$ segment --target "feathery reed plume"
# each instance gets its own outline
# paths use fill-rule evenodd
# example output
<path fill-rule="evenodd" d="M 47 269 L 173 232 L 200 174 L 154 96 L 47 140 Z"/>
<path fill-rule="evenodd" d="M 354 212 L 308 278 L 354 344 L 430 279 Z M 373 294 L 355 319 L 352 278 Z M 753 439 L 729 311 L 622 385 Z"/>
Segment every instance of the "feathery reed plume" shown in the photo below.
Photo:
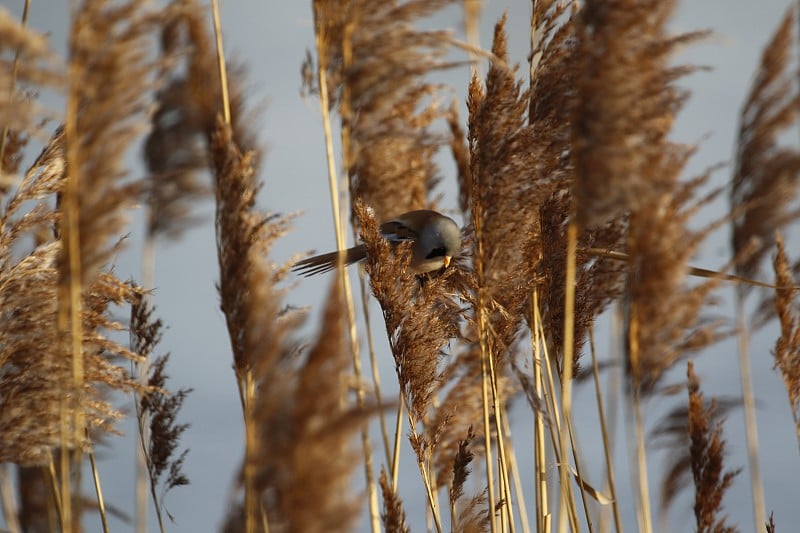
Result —
<path fill-rule="evenodd" d="M 795 86 L 796 73 L 790 70 L 790 54 L 794 44 L 794 9 L 790 8 L 762 54 L 761 64 L 741 113 L 736 158 L 736 166 L 730 195 L 732 227 L 732 245 L 735 256 L 745 256 L 736 264 L 737 274 L 751 278 L 757 276 L 762 260 L 774 244 L 774 231 L 794 220 L 798 212 L 795 199 L 797 177 L 800 170 L 800 153 L 795 149 L 780 146 L 779 137 L 796 121 L 800 107 L 800 93 Z M 756 523 L 766 523 L 765 509 L 758 450 L 758 432 L 755 408 L 755 396 L 750 371 L 748 332 L 744 308 L 750 286 L 738 286 L 736 294 L 737 312 L 737 327 L 739 331 L 739 363 L 744 406 L 750 477 L 753 496 L 753 506 Z"/>
<path fill-rule="evenodd" d="M 530 123 L 539 122 L 540 130 L 549 137 L 559 140 L 558 144 L 568 144 L 570 139 L 572 117 L 576 103 L 577 47 L 575 17 L 565 15 L 573 7 L 574 1 L 558 2 L 554 0 L 542 0 L 535 3 L 532 15 L 532 31 L 530 57 L 530 78 L 531 96 L 528 114 Z M 547 153 L 550 159 L 568 161 L 567 154 L 551 148 Z"/>
<path fill-rule="evenodd" d="M 451 512 L 454 514 L 456 504 L 463 495 L 464 483 L 471 472 L 470 465 L 475 455 L 469 448 L 475 438 L 475 434 L 471 425 L 464 439 L 460 440 L 458 444 L 458 449 L 452 460 L 452 478 L 449 490 L 449 497 Z"/>
<path fill-rule="evenodd" d="M 161 30 L 161 48 L 165 63 L 159 75 L 165 85 L 156 95 L 156 109 L 151 118 L 152 128 L 145 142 L 144 157 L 151 175 L 147 183 L 146 197 L 149 208 L 148 232 L 154 235 L 165 235 L 175 239 L 192 221 L 191 211 L 193 204 L 210 193 L 209 187 L 200 181 L 199 171 L 207 167 L 208 157 L 204 146 L 215 126 L 216 112 L 219 106 L 218 71 L 208 35 L 204 10 L 195 0 L 174 1 Z"/>
<path fill-rule="evenodd" d="M 501 414 L 508 399 L 501 396 L 500 379 L 508 370 L 508 351 L 527 315 L 528 296 L 537 283 L 535 274 L 539 259 L 537 209 L 551 191 L 548 180 L 541 173 L 536 159 L 544 149 L 525 116 L 530 104 L 528 91 L 523 91 L 515 69 L 508 66 L 507 41 L 504 15 L 495 26 L 491 61 L 484 88 L 474 73 L 468 91 L 471 198 L 470 208 L 475 240 L 473 258 L 476 279 L 475 332 L 480 344 L 472 352 L 480 365 L 484 452 L 489 509 L 495 509 L 490 427 L 493 422 L 497 434 L 500 488 L 504 522 L 512 522 L 504 438 L 501 434 Z M 495 531 L 494 515 L 489 515 L 491 530 Z M 489 405 L 494 408 L 490 416 Z"/>
<path fill-rule="evenodd" d="M 456 65 L 444 60 L 451 34 L 443 30 L 417 30 L 413 25 L 454 2 L 450 0 L 412 0 L 402 3 L 360 0 L 343 5 L 316 3 L 327 41 L 328 57 L 319 59 L 328 69 L 332 100 L 338 100 L 343 123 L 348 130 L 343 148 L 350 184 L 350 199 L 358 198 L 374 208 L 378 220 L 388 220 L 410 210 L 430 207 L 429 193 L 439 178 L 433 155 L 449 140 L 431 132 L 432 124 L 448 115 L 438 102 L 439 87 L 423 80 L 427 74 Z"/>
<path fill-rule="evenodd" d="M 437 389 L 442 380 L 439 364 L 446 344 L 458 334 L 460 310 L 456 303 L 445 295 L 451 284 L 447 282 L 455 270 L 449 269 L 441 276 L 429 279 L 421 287 L 407 267 L 410 247 L 401 245 L 393 248 L 391 244 L 381 237 L 373 212 L 362 203 L 356 203 L 355 210 L 361 229 L 361 236 L 367 251 L 366 271 L 369 275 L 372 292 L 382 308 L 386 329 L 395 363 L 401 389 L 413 421 L 421 422 L 427 414 L 432 395 Z"/>
<path fill-rule="evenodd" d="M 183 450 L 179 455 L 175 455 L 182 434 L 190 425 L 176 423 L 177 415 L 188 395 L 194 389 L 184 388 L 170 394 L 164 392 L 164 386 L 168 377 L 165 373 L 165 368 L 169 358 L 168 354 L 156 359 L 150 369 L 150 377 L 147 383 L 151 390 L 142 397 L 139 408 L 150 417 L 149 467 L 155 506 L 161 505 L 169 518 L 174 522 L 174 518 L 169 512 L 164 504 L 165 495 L 173 488 L 189 484 L 189 480 L 183 469 L 183 464 L 189 449 Z M 157 500 L 155 497 L 155 487 L 163 480 L 161 494 Z M 162 477 L 167 473 L 166 479 Z"/>
<path fill-rule="evenodd" d="M 782 238 L 778 232 L 775 236 L 777 250 L 774 262 L 774 268 L 776 279 L 776 287 L 774 300 L 781 329 L 781 333 L 776 342 L 774 351 L 775 365 L 779 370 L 786 388 L 791 409 L 797 432 L 798 443 L 800 447 L 800 319 L 795 303 L 798 291 L 794 286 L 794 280 Z"/>
<path fill-rule="evenodd" d="M 387 533 L 410 533 L 406 520 L 406 515 L 404 510 L 402 501 L 398 495 L 393 489 L 388 479 L 385 469 L 382 468 L 379 479 L 379 484 L 381 488 L 383 499 L 383 511 L 381 514 L 381 519 L 383 523 L 384 529 Z"/>
<path fill-rule="evenodd" d="M 3 340 L 0 353 L 0 460 L 26 465 L 46 465 L 60 444 L 59 419 L 60 383 L 69 378 L 68 355 L 63 352 L 56 333 L 58 262 L 61 244 L 51 236 L 43 241 L 38 238 L 42 228 L 54 228 L 60 215 L 52 209 L 53 198 L 64 189 L 64 131 L 58 130 L 11 195 L 0 217 L 0 317 L 0 336 Z M 120 281 L 112 273 L 99 273 L 86 288 L 83 297 L 82 326 L 83 357 L 86 363 L 81 406 L 90 427 L 113 432 L 113 421 L 123 416 L 101 395 L 104 386 L 129 392 L 133 385 L 127 371 L 113 362 L 114 355 L 137 361 L 138 356 L 107 337 L 105 332 L 123 328 L 109 316 L 109 305 L 131 302 L 139 293 L 139 289 Z M 67 447 L 88 446 L 84 437 L 66 442 Z M 19 253 L 27 247 L 32 235 L 35 246 L 28 253 Z"/>
<path fill-rule="evenodd" d="M 122 182 L 128 176 L 123 164 L 123 158 L 145 124 L 148 93 L 153 83 L 155 66 L 152 62 L 150 42 L 159 13 L 150 11 L 144 2 L 129 0 L 113 7 L 102 1 L 85 0 L 74 13 L 69 44 L 70 100 L 66 126 L 67 158 L 71 180 L 78 180 L 80 185 L 74 188 L 78 220 L 77 235 L 80 247 L 81 278 L 88 281 L 107 260 L 117 244 L 116 237 L 124 227 L 123 211 L 135 202 L 138 184 Z"/>
<path fill-rule="evenodd" d="M 773 512 L 771 512 L 768 520 L 765 525 L 765 527 L 766 533 L 776 533 L 777 530 L 776 527 L 774 520 Z"/>
<path fill-rule="evenodd" d="M 662 374 L 691 349 L 699 349 L 714 340 L 713 327 L 700 323 L 699 314 L 717 283 L 713 281 L 686 289 L 687 262 L 711 228 L 690 232 L 687 226 L 688 218 L 715 195 L 694 199 L 707 174 L 682 185 L 679 180 L 693 148 L 669 142 L 668 135 L 687 94 L 676 87 L 676 80 L 696 69 L 668 65 L 675 47 L 702 38 L 702 31 L 669 37 L 665 28 L 676 3 L 672 0 L 655 3 L 641 0 L 589 0 L 579 12 L 576 31 L 579 57 L 578 94 L 572 129 L 572 157 L 575 167 L 571 213 L 580 228 L 593 228 L 628 215 L 627 250 L 630 257 L 626 299 L 626 357 L 637 453 L 633 463 L 637 474 L 638 516 L 640 529 L 652 531 L 644 431 L 641 413 L 641 393 L 650 393 Z"/>
<path fill-rule="evenodd" d="M 666 450 L 670 455 L 661 483 L 660 509 L 662 513 L 666 512 L 680 492 L 689 486 L 692 481 L 694 458 L 692 444 L 694 436 L 691 432 L 690 418 L 694 417 L 695 430 L 698 424 L 699 415 L 707 416 L 706 429 L 712 422 L 719 430 L 728 412 L 742 404 L 740 399 L 722 399 L 714 398 L 712 402 L 704 403 L 698 389 L 693 393 L 692 381 L 688 380 L 690 403 L 673 408 L 653 429 L 650 436 L 655 445 Z M 693 394 L 699 394 L 700 402 L 695 405 L 691 402 L 697 400 Z M 697 412 L 690 413 L 693 406 Z M 695 378 L 695 386 L 700 382 Z M 739 469 L 732 474 L 739 474 Z"/>
<path fill-rule="evenodd" d="M 163 508 L 169 518 L 174 522 L 174 518 L 169 512 L 164 504 L 165 494 L 175 487 L 190 484 L 183 470 L 183 465 L 188 449 L 176 456 L 175 453 L 181 436 L 190 424 L 177 424 L 176 419 L 185 399 L 192 390 L 184 388 L 171 394 L 166 388 L 167 377 L 165 370 L 169 358 L 168 354 L 155 358 L 151 365 L 147 383 L 149 389 L 141 398 L 137 406 L 137 415 L 140 425 L 149 420 L 149 442 L 145 444 L 147 465 L 150 481 L 150 490 L 160 527 L 164 529 L 161 512 Z M 138 298 L 131 307 L 131 322 L 130 326 L 132 350 L 143 358 L 152 359 L 154 350 L 161 339 L 162 321 L 152 316 L 154 308 L 143 298 Z M 157 489 L 161 485 L 160 495 Z M 166 472 L 166 479 L 162 479 Z"/>
<path fill-rule="evenodd" d="M 443 377 L 447 387 L 443 389 L 444 396 L 426 424 L 429 441 L 437 443 L 432 452 L 433 456 L 432 461 L 437 486 L 450 487 L 453 477 L 453 461 L 458 455 L 466 434 L 472 434 L 470 453 L 480 458 L 485 455 L 484 436 L 484 427 L 477 422 L 482 418 L 481 378 L 480 355 L 475 353 L 475 346 L 463 347 L 444 368 Z M 519 385 L 508 376 L 501 373 L 497 378 L 498 396 L 505 403 L 519 393 Z M 490 421 L 490 437 L 495 438 L 497 433 L 493 417 Z"/>
<path fill-rule="evenodd" d="M 462 503 L 457 510 L 457 518 L 453 530 L 462 533 L 484 533 L 490 530 L 490 511 L 488 508 L 487 495 L 485 490 L 467 501 Z"/>
<path fill-rule="evenodd" d="M 574 322 L 574 350 L 573 361 L 575 378 L 583 376 L 579 363 L 588 330 L 594 320 L 615 300 L 623 294 L 625 286 L 624 279 L 628 269 L 624 263 L 606 258 L 593 257 L 584 250 L 594 247 L 610 250 L 624 249 L 628 228 L 628 216 L 621 216 L 598 227 L 581 230 L 578 239 L 578 252 L 576 258 L 576 288 Z M 564 307 L 566 283 L 566 239 L 571 194 L 566 190 L 561 190 L 543 203 L 540 212 L 542 260 L 541 264 L 543 323 L 548 345 L 553 353 L 560 353 L 564 342 Z M 565 182 L 564 186 L 568 187 L 570 182 Z"/>
<path fill-rule="evenodd" d="M 694 372 L 693 364 L 689 360 L 687 369 L 689 398 L 688 417 L 688 433 L 690 441 L 689 451 L 691 468 L 695 489 L 694 511 L 698 533 L 733 533 L 738 529 L 726 525 L 726 518 L 722 513 L 722 501 L 726 491 L 739 471 L 723 471 L 724 456 L 726 443 L 722 436 L 722 420 L 713 422 L 716 408 L 714 400 L 707 407 L 699 387 L 699 381 Z"/>
<path fill-rule="evenodd" d="M 665 447 L 671 451 L 672 458 L 663 478 L 661 505 L 662 511 L 667 509 L 681 490 L 690 484 L 690 475 L 695 488 L 694 512 L 698 531 L 711 532 L 728 532 L 737 530 L 725 525 L 725 516 L 720 516 L 724 494 L 741 470 L 723 472 L 723 467 L 726 443 L 722 437 L 722 426 L 726 412 L 738 402 L 727 400 L 706 402 L 699 388 L 699 381 L 694 372 L 693 362 L 688 361 L 687 384 L 689 399 L 687 406 L 675 408 L 659 425 L 653 436 L 664 439 Z"/>
<path fill-rule="evenodd" d="M 0 93 L 0 131 L 6 132 L 6 139 L 1 141 L 4 146 L 3 159 L 3 167 L 8 173 L 12 168 L 5 159 L 12 156 L 15 152 L 10 145 L 24 133 L 41 135 L 41 118 L 53 115 L 30 96 L 29 90 L 35 87 L 61 87 L 64 82 L 64 74 L 63 63 L 58 60 L 50 48 L 46 36 L 20 23 L 6 10 L 0 7 L 0 85 L 3 89 Z M 7 189 L 4 184 L 0 189 Z"/>
<path fill-rule="evenodd" d="M 258 154 L 252 150 L 243 152 L 233 139 L 233 131 L 220 121 L 211 146 L 216 186 L 216 228 L 220 277 L 219 288 L 222 310 L 225 316 L 233 351 L 235 369 L 238 377 L 243 379 L 244 373 L 252 369 L 263 354 L 245 349 L 249 331 L 258 323 L 248 314 L 255 305 L 251 300 L 257 296 L 252 290 L 267 279 L 277 282 L 285 275 L 286 269 L 280 269 L 273 273 L 267 273 L 261 263 L 274 242 L 288 231 L 288 220 L 275 215 L 266 216 L 255 210 L 255 199 L 261 184 L 257 177 Z M 276 307 L 268 316 L 276 317 L 279 313 Z"/>
<path fill-rule="evenodd" d="M 133 143 L 141 133 L 147 118 L 148 93 L 154 84 L 155 64 L 151 39 L 154 35 L 160 12 L 139 0 L 127 0 L 113 5 L 97 0 L 85 0 L 72 6 L 68 44 L 68 85 L 64 123 L 66 166 L 66 183 L 60 201 L 62 220 L 59 228 L 62 245 L 59 268 L 60 276 L 58 290 L 59 310 L 58 325 L 63 343 L 70 349 L 72 364 L 71 389 L 64 384 L 64 397 L 80 404 L 80 392 L 87 368 L 81 354 L 81 295 L 120 244 L 118 237 L 127 222 L 125 210 L 134 206 L 141 189 L 141 181 L 130 180 L 123 162 Z M 64 456 L 61 463 L 63 511 L 64 521 L 70 522 L 73 514 L 69 500 L 68 470 L 75 467 L 74 492 L 80 489 L 80 456 L 75 454 L 72 468 Z M 62 409 L 62 428 L 66 429 L 65 419 L 69 412 L 76 437 L 83 433 L 83 414 L 74 403 L 64 402 Z M 74 516 L 80 516 L 80 500 Z"/>
<path fill-rule="evenodd" d="M 537 1 L 532 16 L 534 26 L 531 47 L 530 83 L 531 87 L 528 119 L 536 134 L 537 141 L 543 148 L 538 156 L 536 166 L 540 181 L 548 184 L 549 194 L 539 205 L 536 220 L 541 234 L 538 252 L 540 259 L 536 275 L 542 286 L 542 314 L 548 345 L 553 353 L 560 353 L 563 343 L 565 289 L 566 239 L 575 170 L 572 159 L 572 131 L 578 99 L 579 49 L 576 36 L 577 16 L 566 16 L 572 6 L 567 2 Z M 580 251 L 576 258 L 577 266 L 574 323 L 574 363 L 576 370 L 588 327 L 610 302 L 621 295 L 625 266 L 605 258 L 593 258 Z M 627 229 L 627 219 L 623 214 L 596 228 L 583 228 L 578 237 L 578 249 L 593 246 L 616 250 L 623 248 Z"/>
<path fill-rule="evenodd" d="M 255 199 L 261 184 L 257 177 L 259 156 L 256 150 L 245 150 L 235 139 L 248 139 L 250 135 L 246 126 L 238 119 L 233 125 L 225 123 L 220 114 L 217 120 L 217 130 L 211 135 L 210 156 L 215 182 L 216 211 L 215 222 L 220 279 L 218 289 L 231 343 L 235 375 L 242 405 L 246 433 L 244 468 L 244 524 L 248 532 L 254 531 L 260 521 L 257 516 L 262 513 L 256 483 L 256 456 L 258 445 L 255 411 L 257 399 L 256 369 L 261 365 L 275 365 L 283 352 L 283 336 L 294 327 L 294 314 L 278 322 L 281 292 L 274 287 L 288 273 L 288 267 L 274 268 L 264 263 L 271 246 L 288 230 L 288 220 L 280 216 L 266 216 L 255 209 Z M 231 520 L 238 518 L 233 514 Z"/>
<path fill-rule="evenodd" d="M 706 321 L 701 316 L 702 309 L 712 301 L 712 293 L 719 285 L 719 280 L 713 279 L 691 287 L 686 286 L 687 265 L 689 260 L 712 229 L 713 225 L 697 231 L 688 230 L 688 220 L 702 207 L 712 200 L 719 190 L 697 199 L 692 198 L 697 187 L 704 183 L 708 176 L 702 176 L 681 185 L 677 184 L 672 197 L 662 199 L 660 210 L 640 213 L 632 219 L 629 232 L 628 251 L 632 258 L 627 297 L 628 340 L 626 345 L 627 369 L 632 379 L 631 385 L 646 393 L 652 392 L 660 377 L 680 359 L 717 341 L 723 334 L 718 331 L 719 323 Z M 661 169 L 661 173 L 677 175 L 684 165 L 687 155 L 682 148 L 674 147 L 679 152 L 671 154 Z M 653 226 L 659 228 L 654 237 Z"/>
<path fill-rule="evenodd" d="M 347 489 L 354 470 L 358 463 L 358 454 L 353 446 L 355 437 L 368 412 L 351 407 L 345 400 L 348 391 L 346 370 L 349 361 L 346 348 L 344 304 L 340 279 L 336 276 L 327 299 L 321 328 L 316 341 L 303 361 L 298 361 L 291 344 L 286 342 L 287 331 L 284 324 L 267 325 L 263 323 L 255 325 L 256 331 L 249 334 L 253 347 L 261 347 L 263 357 L 255 368 L 257 387 L 256 416 L 260 446 L 257 458 L 257 485 L 268 516 L 270 531 L 306 531 L 311 532 L 350 531 L 357 516 L 359 503 Z M 269 295 L 269 291 L 261 291 L 262 296 Z"/>
<path fill-rule="evenodd" d="M 800 152 L 793 148 L 780 146 L 780 136 L 794 125 L 800 111 L 800 94 L 795 86 L 797 73 L 791 68 L 790 56 L 796 41 L 794 34 L 794 8 L 789 8 L 772 38 L 763 52 L 759 69 L 741 113 L 735 172 L 730 196 L 733 225 L 732 242 L 735 255 L 755 242 L 755 252 L 748 254 L 745 260 L 736 266 L 737 274 L 750 278 L 756 277 L 762 260 L 775 245 L 774 232 L 798 217 L 798 207 L 792 204 L 796 197 L 798 178 L 800 174 Z M 749 287 L 741 287 L 746 294 Z"/>
<path fill-rule="evenodd" d="M 361 202 L 356 202 L 355 211 L 367 255 L 366 271 L 369 275 L 372 292 L 382 309 L 386 330 L 404 404 L 408 411 L 410 426 L 409 440 L 414 451 L 427 492 L 428 499 L 437 531 L 441 531 L 440 517 L 434 494 L 433 477 L 427 466 L 437 442 L 419 431 L 418 424 L 426 420 L 433 396 L 443 381 L 440 365 L 445 345 L 459 333 L 461 309 L 449 294 L 461 295 L 458 271 L 452 267 L 440 275 L 428 275 L 417 280 L 408 269 L 410 247 L 402 244 L 394 247 L 380 235 L 374 213 Z"/>
<path fill-rule="evenodd" d="M 270 530 L 327 531 L 348 530 L 355 511 L 343 487 L 353 466 L 346 444 L 364 417 L 344 409 L 342 401 L 346 388 L 341 368 L 343 364 L 341 298 L 338 287 L 332 294 L 320 340 L 300 369 L 295 366 L 297 348 L 288 336 L 299 326 L 297 312 L 282 312 L 280 304 L 285 290 L 276 286 L 288 273 L 288 265 L 275 267 L 264 260 L 273 244 L 288 230 L 288 219 L 278 216 L 264 216 L 255 207 L 255 199 L 261 184 L 257 177 L 258 151 L 244 149 L 253 137 L 236 112 L 242 109 L 241 100 L 234 91 L 232 127 L 219 118 L 211 142 L 211 158 L 216 185 L 216 227 L 220 275 L 219 290 L 233 351 L 234 367 L 242 401 L 245 422 L 246 444 L 243 472 L 244 498 L 244 529 L 257 532 L 265 519 Z M 228 521 L 232 528 L 242 518 L 233 513 Z M 328 454 L 339 454 L 337 461 L 331 461 Z M 318 512 L 307 513 L 312 503 Z"/>
<path fill-rule="evenodd" d="M 666 139 L 685 96 L 674 85 L 674 80 L 694 69 L 687 67 L 668 67 L 669 56 L 677 46 L 696 40 L 705 34 L 700 32 L 668 37 L 665 32 L 667 22 L 675 6 L 674 0 L 654 3 L 640 0 L 589 0 L 580 11 L 577 32 L 579 47 L 578 101 L 573 130 L 573 157 L 576 167 L 576 182 L 573 188 L 577 203 L 576 216 L 580 227 L 600 225 L 629 211 L 643 212 L 658 204 L 662 196 L 671 192 L 675 176 L 651 171 L 662 164 Z"/>
<path fill-rule="evenodd" d="M 526 315 L 527 301 L 536 279 L 535 272 L 539 258 L 536 246 L 539 237 L 538 208 L 552 191 L 552 185 L 538 161 L 545 147 L 533 126 L 529 125 L 526 116 L 529 104 L 529 93 L 523 90 L 514 70 L 507 66 L 505 16 L 496 24 L 492 52 L 497 59 L 491 62 L 484 89 L 475 77 L 470 84 L 468 97 L 471 189 L 471 219 L 476 231 L 475 263 L 479 286 L 487 293 L 486 307 L 493 332 L 493 357 L 498 358 L 506 353 Z"/>
<path fill-rule="evenodd" d="M 675 3 L 667 1 L 654 4 L 637 0 L 616 0 L 609 2 L 588 2 L 578 15 L 579 60 L 578 99 L 573 127 L 573 157 L 576 167 L 574 191 L 578 221 L 584 227 L 597 227 L 630 214 L 627 231 L 628 252 L 632 259 L 628 284 L 630 332 L 628 346 L 634 387 L 650 390 L 663 371 L 671 366 L 688 348 L 698 349 L 714 339 L 709 329 L 697 326 L 699 313 L 715 283 L 711 282 L 689 289 L 683 287 L 688 260 L 711 228 L 689 233 L 686 227 L 689 217 L 713 198 L 717 191 L 699 199 L 692 198 L 708 176 L 702 176 L 683 184 L 678 181 L 693 148 L 671 143 L 667 138 L 676 115 L 687 96 L 675 87 L 675 80 L 694 70 L 690 67 L 669 67 L 668 60 L 676 46 L 696 40 L 705 34 L 700 32 L 668 37 L 665 28 Z M 618 226 L 609 240 L 619 242 L 625 229 Z"/>

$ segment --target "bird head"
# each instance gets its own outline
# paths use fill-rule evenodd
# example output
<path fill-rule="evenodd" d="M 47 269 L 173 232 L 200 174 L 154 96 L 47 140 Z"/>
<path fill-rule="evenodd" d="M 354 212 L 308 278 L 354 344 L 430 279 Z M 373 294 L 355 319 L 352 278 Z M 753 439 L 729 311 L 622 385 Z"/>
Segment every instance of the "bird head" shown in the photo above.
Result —
<path fill-rule="evenodd" d="M 457 224 L 450 218 L 437 213 L 435 217 L 431 217 L 418 234 L 417 243 L 414 248 L 414 261 L 412 265 L 417 273 L 423 273 L 448 267 L 453 257 L 461 250 L 461 233 Z"/>

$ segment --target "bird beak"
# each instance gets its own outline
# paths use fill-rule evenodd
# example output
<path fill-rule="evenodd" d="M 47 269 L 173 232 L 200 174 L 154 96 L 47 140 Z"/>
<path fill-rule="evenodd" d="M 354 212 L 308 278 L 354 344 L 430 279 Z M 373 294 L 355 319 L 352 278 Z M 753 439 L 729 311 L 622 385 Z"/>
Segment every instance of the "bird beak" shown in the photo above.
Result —
<path fill-rule="evenodd" d="M 444 266 L 445 268 L 449 267 L 449 266 L 451 262 L 451 256 L 445 256 L 444 259 Z"/>

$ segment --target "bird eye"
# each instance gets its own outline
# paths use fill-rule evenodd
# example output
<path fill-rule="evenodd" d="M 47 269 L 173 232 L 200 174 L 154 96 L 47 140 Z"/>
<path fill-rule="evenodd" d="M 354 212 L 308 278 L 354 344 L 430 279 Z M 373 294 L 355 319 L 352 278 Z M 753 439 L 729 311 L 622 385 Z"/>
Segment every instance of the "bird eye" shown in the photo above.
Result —
<path fill-rule="evenodd" d="M 426 259 L 430 259 L 438 257 L 443 257 L 446 255 L 446 251 L 444 247 L 437 247 L 432 250 L 426 257 Z"/>

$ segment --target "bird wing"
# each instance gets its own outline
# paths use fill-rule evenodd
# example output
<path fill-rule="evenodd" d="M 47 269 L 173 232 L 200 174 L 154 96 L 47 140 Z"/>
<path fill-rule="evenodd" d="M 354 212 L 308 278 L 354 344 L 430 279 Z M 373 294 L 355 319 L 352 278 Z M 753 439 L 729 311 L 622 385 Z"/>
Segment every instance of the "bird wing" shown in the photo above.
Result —
<path fill-rule="evenodd" d="M 390 241 L 413 241 L 417 239 L 417 233 L 400 220 L 391 220 L 380 225 L 380 232 L 384 238 Z"/>

